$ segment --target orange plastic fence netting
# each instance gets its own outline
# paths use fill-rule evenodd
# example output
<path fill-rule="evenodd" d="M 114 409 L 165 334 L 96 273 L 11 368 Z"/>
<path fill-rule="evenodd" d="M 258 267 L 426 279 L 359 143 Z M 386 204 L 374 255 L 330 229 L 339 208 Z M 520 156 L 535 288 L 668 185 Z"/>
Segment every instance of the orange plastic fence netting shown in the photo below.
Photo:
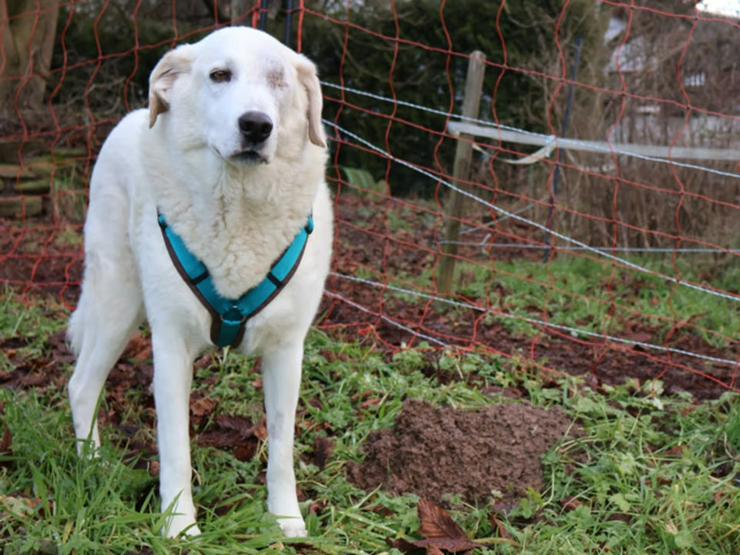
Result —
<path fill-rule="evenodd" d="M 317 324 L 332 334 L 365 340 L 393 353 L 410 345 L 483 351 L 512 360 L 517 366 L 584 375 L 598 383 L 613 383 L 628 377 L 663 380 L 670 391 L 688 390 L 701 399 L 740 389 L 739 301 L 740 263 L 740 77 L 735 59 L 740 45 L 740 18 L 662 1 L 577 3 L 563 0 L 554 3 L 491 1 L 361 2 L 176 0 L 154 3 L 131 0 L 47 1 L 0 2 L 0 180 L 0 281 L 22 295 L 51 295 L 72 309 L 78 295 L 83 257 L 81 235 L 89 177 L 102 141 L 124 113 L 146 105 L 148 73 L 165 50 L 227 25 L 259 26 L 316 61 L 323 81 L 325 122 L 331 150 L 327 179 L 333 189 L 337 224 L 334 264 Z M 480 108 L 462 115 L 472 51 L 482 51 Z M 451 283 L 440 283 L 441 261 L 453 267 Z M 460 211 L 450 208 L 458 195 Z"/>

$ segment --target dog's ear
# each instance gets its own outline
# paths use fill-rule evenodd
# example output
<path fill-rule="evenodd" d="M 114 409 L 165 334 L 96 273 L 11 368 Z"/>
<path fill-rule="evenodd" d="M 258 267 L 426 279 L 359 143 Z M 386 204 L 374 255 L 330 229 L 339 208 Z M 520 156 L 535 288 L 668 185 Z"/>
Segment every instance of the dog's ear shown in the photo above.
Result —
<path fill-rule="evenodd" d="M 326 148 L 326 137 L 324 129 L 321 122 L 321 117 L 323 101 L 321 89 L 315 64 L 301 54 L 297 54 L 295 66 L 300 84 L 305 88 L 308 96 L 308 132 L 310 141 L 319 147 Z"/>
<path fill-rule="evenodd" d="M 160 114 L 169 110 L 171 92 L 177 77 L 189 71 L 193 60 L 193 47 L 189 44 L 184 44 L 168 52 L 158 63 L 150 75 L 149 84 L 149 127 L 152 128 Z"/>

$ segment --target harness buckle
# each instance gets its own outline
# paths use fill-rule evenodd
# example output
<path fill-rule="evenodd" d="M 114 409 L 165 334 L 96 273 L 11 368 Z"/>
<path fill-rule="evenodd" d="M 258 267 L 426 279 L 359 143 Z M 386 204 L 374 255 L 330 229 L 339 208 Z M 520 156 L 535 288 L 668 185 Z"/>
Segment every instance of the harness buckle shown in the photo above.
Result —
<path fill-rule="evenodd" d="M 236 325 L 246 320 L 245 316 L 237 305 L 233 304 L 226 312 L 222 314 L 222 320 L 227 323 Z"/>

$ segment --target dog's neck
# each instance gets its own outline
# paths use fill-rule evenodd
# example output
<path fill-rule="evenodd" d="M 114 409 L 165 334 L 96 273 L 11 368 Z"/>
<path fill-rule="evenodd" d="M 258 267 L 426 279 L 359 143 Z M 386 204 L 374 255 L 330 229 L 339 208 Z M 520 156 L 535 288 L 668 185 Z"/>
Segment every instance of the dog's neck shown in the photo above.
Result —
<path fill-rule="evenodd" d="M 317 155 L 324 163 L 326 154 L 309 145 L 303 158 L 288 160 L 277 156 L 268 164 L 246 165 L 240 166 L 226 163 L 207 152 L 185 158 L 192 161 L 187 167 L 172 168 L 172 173 L 157 180 L 156 202 L 177 234 L 181 236 L 190 251 L 206 265 L 220 294 L 228 298 L 236 298 L 262 281 L 275 261 L 305 224 L 311 211 L 318 187 L 323 180 L 323 163 L 316 163 Z"/>

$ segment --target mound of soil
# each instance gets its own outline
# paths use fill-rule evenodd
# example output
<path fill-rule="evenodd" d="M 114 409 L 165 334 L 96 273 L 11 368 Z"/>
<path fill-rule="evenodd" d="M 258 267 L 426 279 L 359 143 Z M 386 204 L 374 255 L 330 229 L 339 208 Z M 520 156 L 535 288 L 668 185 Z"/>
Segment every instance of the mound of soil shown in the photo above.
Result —
<path fill-rule="evenodd" d="M 562 411 L 537 408 L 525 403 L 495 405 L 476 411 L 463 411 L 448 407 L 435 407 L 421 401 L 407 401 L 394 427 L 371 434 L 364 450 L 366 457 L 364 463 L 349 465 L 348 478 L 359 487 L 368 490 L 378 487 L 396 494 L 411 493 L 437 501 L 445 494 L 458 494 L 471 503 L 483 502 L 492 495 L 499 505 L 510 506 L 530 488 L 540 490 L 543 486 L 542 456 L 564 437 L 571 423 Z M 573 428 L 569 434 L 579 433 Z"/>

